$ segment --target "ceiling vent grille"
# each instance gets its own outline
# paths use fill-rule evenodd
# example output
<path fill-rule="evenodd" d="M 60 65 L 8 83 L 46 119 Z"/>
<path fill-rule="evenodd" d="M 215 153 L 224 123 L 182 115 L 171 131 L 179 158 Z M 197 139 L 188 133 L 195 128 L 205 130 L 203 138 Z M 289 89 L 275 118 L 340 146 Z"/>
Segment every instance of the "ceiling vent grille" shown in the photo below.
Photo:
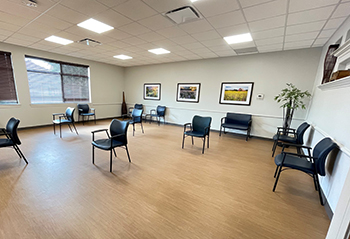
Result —
<path fill-rule="evenodd" d="M 196 20 L 200 19 L 200 16 L 196 10 L 192 7 L 188 6 L 185 6 L 180 8 L 166 12 L 165 15 L 166 16 L 171 19 L 171 20 L 177 24 L 179 24 Z"/>
<path fill-rule="evenodd" d="M 247 54 L 251 54 L 258 53 L 258 49 L 255 47 L 251 47 L 249 48 L 237 49 L 233 50 L 239 55 Z"/>
<path fill-rule="evenodd" d="M 92 39 L 87 38 L 83 39 L 76 42 L 78 43 L 89 46 L 95 47 L 101 45 L 102 45 L 102 43 Z"/>

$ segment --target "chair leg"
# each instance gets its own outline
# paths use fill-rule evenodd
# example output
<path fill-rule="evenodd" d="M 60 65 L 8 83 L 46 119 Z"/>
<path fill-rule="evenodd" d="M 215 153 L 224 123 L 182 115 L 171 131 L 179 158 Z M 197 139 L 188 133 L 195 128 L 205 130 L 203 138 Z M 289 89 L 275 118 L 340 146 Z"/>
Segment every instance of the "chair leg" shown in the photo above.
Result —
<path fill-rule="evenodd" d="M 193 136 L 191 136 L 192 140 L 192 145 L 194 145 L 194 141 Z"/>
<path fill-rule="evenodd" d="M 273 148 L 272 158 L 274 156 L 276 148 L 277 148 L 277 139 L 274 143 Z"/>
<path fill-rule="evenodd" d="M 279 166 L 278 174 L 277 175 L 273 189 L 273 191 L 274 193 L 279 179 L 282 168 L 282 164 L 281 166 Z"/>
<path fill-rule="evenodd" d="M 158 126 L 160 126 L 160 117 L 157 117 L 158 121 Z"/>
<path fill-rule="evenodd" d="M 135 124 L 133 124 L 133 135 L 134 137 L 135 128 Z"/>
<path fill-rule="evenodd" d="M 92 164 L 94 164 L 94 145 L 92 145 Z"/>
<path fill-rule="evenodd" d="M 141 125 L 142 133 L 144 133 L 143 125 L 141 121 Z"/>
<path fill-rule="evenodd" d="M 112 172 L 112 150 L 110 150 L 110 172 Z"/>
<path fill-rule="evenodd" d="M 221 136 L 222 126 L 220 126 L 220 129 L 219 136 Z"/>
<path fill-rule="evenodd" d="M 317 192 L 319 189 L 319 187 L 318 189 L 316 179 L 317 175 L 315 174 L 312 175 L 313 177 L 315 189 Z"/>
<path fill-rule="evenodd" d="M 318 190 L 320 202 L 320 203 L 323 207 L 324 203 L 322 197 L 321 190 L 318 178 L 318 177 L 317 173 L 315 176 Z"/>
<path fill-rule="evenodd" d="M 13 146 L 14 149 L 20 158 L 22 158 L 21 154 L 19 152 L 15 146 Z"/>
<path fill-rule="evenodd" d="M 182 148 L 183 150 L 184 146 L 185 134 L 183 134 Z"/>
<path fill-rule="evenodd" d="M 204 154 L 205 142 L 205 136 L 203 140 L 203 145 L 202 154 Z"/>
<path fill-rule="evenodd" d="M 60 138 L 62 138 L 61 125 L 62 124 L 58 124 L 60 125 Z"/>
<path fill-rule="evenodd" d="M 56 134 L 55 129 L 55 123 L 53 123 L 54 133 L 55 134 Z"/>
<path fill-rule="evenodd" d="M 207 140 L 207 148 L 209 148 L 209 135 L 208 133 Z"/>
<path fill-rule="evenodd" d="M 279 166 L 276 166 L 276 169 L 274 175 L 274 177 L 275 179 L 279 168 Z"/>
<path fill-rule="evenodd" d="M 96 115 L 94 113 L 94 119 L 96 125 Z"/>
<path fill-rule="evenodd" d="M 247 130 L 246 141 L 248 141 L 249 133 L 248 134 L 249 130 Z"/>
<path fill-rule="evenodd" d="M 84 120 L 85 116 L 82 116 L 82 121 L 84 126 Z"/>
<path fill-rule="evenodd" d="M 74 121 L 72 124 L 75 130 L 77 135 L 79 135 L 75 126 Z"/>
<path fill-rule="evenodd" d="M 26 164 L 28 164 L 28 162 L 24 155 L 18 146 L 16 145 L 18 151 L 22 157 Z"/>
<path fill-rule="evenodd" d="M 113 151 L 116 158 L 117 156 L 115 149 L 113 147 Z"/>
<path fill-rule="evenodd" d="M 163 122 L 165 126 L 165 116 L 163 116 Z"/>
<path fill-rule="evenodd" d="M 128 149 L 127 145 L 125 145 L 125 146 L 127 153 L 130 164 L 131 162 L 131 161 Z"/>
<path fill-rule="evenodd" d="M 68 126 L 71 132 L 73 132 L 69 123 Z"/>

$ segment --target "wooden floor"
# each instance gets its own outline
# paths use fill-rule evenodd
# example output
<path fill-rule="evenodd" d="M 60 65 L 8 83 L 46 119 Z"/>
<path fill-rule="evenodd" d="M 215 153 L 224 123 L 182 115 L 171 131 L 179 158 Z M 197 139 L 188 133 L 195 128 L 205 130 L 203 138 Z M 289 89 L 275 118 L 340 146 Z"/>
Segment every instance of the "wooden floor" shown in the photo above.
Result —
<path fill-rule="evenodd" d="M 185 149 L 181 149 L 183 127 L 167 125 L 144 124 L 145 134 L 141 132 L 138 124 L 134 138 L 130 126 L 128 137 L 132 163 L 128 162 L 125 149 L 117 148 L 118 158 L 113 159 L 113 173 L 109 173 L 109 152 L 96 150 L 95 165 L 91 164 L 91 130 L 109 127 L 110 120 L 101 120 L 95 125 L 91 122 L 85 125 L 77 124 L 79 136 L 70 132 L 67 126 L 63 126 L 63 138 L 53 134 L 51 127 L 21 130 L 19 134 L 22 141 L 21 149 L 29 161 L 28 167 L 18 158 L 13 148 L 1 149 L 0 160 L 0 238 L 65 238 L 163 238 L 216 238 L 267 238 L 300 239 L 325 238 L 329 223 L 325 210 L 319 203 L 318 195 L 314 188 L 312 178 L 300 172 L 289 170 L 283 172 L 276 192 L 272 192 L 275 166 L 271 154 L 272 141 L 253 138 L 246 142 L 244 136 L 228 134 L 219 137 L 218 133 L 212 132 L 210 142 L 210 148 L 205 150 L 205 155 L 201 154 L 201 139 L 196 139 L 193 147 L 189 137 L 185 145 Z"/>

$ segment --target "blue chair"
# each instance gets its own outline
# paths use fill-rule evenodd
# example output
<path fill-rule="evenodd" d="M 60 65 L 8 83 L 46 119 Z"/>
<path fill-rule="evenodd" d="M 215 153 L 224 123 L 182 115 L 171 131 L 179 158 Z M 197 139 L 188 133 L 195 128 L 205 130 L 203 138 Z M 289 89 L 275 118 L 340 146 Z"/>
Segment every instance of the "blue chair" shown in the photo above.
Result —
<path fill-rule="evenodd" d="M 166 106 L 162 106 L 158 105 L 156 109 L 157 110 L 153 109 L 151 110 L 149 116 L 150 120 L 150 124 L 152 122 L 152 118 L 155 117 L 157 118 L 158 125 L 160 125 L 160 119 L 163 118 L 163 122 L 165 125 L 165 116 Z"/>
<path fill-rule="evenodd" d="M 95 110 L 94 108 L 90 108 L 88 104 L 79 104 L 77 105 L 78 109 L 78 121 L 80 121 L 80 117 L 82 117 L 83 121 L 82 121 L 84 126 L 84 120 L 85 116 L 87 116 L 89 121 L 89 117 L 92 116 L 94 116 L 94 120 L 96 125 L 96 117 Z"/>
<path fill-rule="evenodd" d="M 273 192 L 275 191 L 281 172 L 286 169 L 293 169 L 301 171 L 313 177 L 315 188 L 319 193 L 319 196 L 321 205 L 324 205 L 321 194 L 319 182 L 318 175 L 325 176 L 326 174 L 325 165 L 326 159 L 328 155 L 333 149 L 337 147 L 337 144 L 333 142 L 330 138 L 325 138 L 318 142 L 315 146 L 311 155 L 311 147 L 299 145 L 285 143 L 283 146 L 282 153 L 276 156 L 275 159 L 276 168 L 274 176 L 276 178 L 275 183 L 273 188 Z M 285 152 L 284 150 L 286 146 L 294 146 L 307 149 L 308 155 Z"/>
<path fill-rule="evenodd" d="M 70 124 L 75 129 L 77 136 L 78 134 L 77 129 L 76 129 L 74 121 L 74 114 L 75 108 L 69 107 L 68 106 L 65 113 L 54 113 L 53 116 L 53 122 L 54 134 L 56 134 L 55 125 L 57 125 L 58 124 L 60 128 L 60 138 L 62 138 L 62 134 L 61 127 L 62 124 L 67 124 L 71 132 L 73 132 L 71 127 Z M 55 118 L 58 117 L 58 119 Z"/>
<path fill-rule="evenodd" d="M 203 117 L 196 115 L 195 115 L 192 120 L 192 124 L 187 122 L 184 126 L 182 148 L 184 148 L 184 145 L 185 137 L 190 136 L 191 136 L 192 140 L 192 145 L 194 144 L 193 137 L 198 137 L 203 139 L 203 145 L 202 154 L 204 154 L 205 143 L 206 137 L 207 139 L 207 148 L 209 148 L 209 141 L 210 127 L 212 119 L 211 117 Z M 187 130 L 187 127 L 190 127 L 190 130 Z"/>
<path fill-rule="evenodd" d="M 142 122 L 142 116 L 143 110 L 141 109 L 133 109 L 132 114 L 132 120 L 129 121 L 129 123 L 133 125 L 133 135 L 134 137 L 135 128 L 135 124 L 140 123 L 141 125 L 142 133 L 144 133 Z"/>
<path fill-rule="evenodd" d="M 128 150 L 127 143 L 127 132 L 129 124 L 129 122 L 127 121 L 120 121 L 116 119 L 113 119 L 110 125 L 110 134 L 108 133 L 108 129 L 104 129 L 92 131 L 92 162 L 94 165 L 94 147 L 98 148 L 102 150 L 106 150 L 110 151 L 110 172 L 112 172 L 112 152 L 113 150 L 116 158 L 117 156 L 115 149 L 117 147 L 125 147 L 129 161 L 130 162 L 131 162 L 130 157 Z M 95 140 L 95 133 L 99 133 L 97 132 L 106 132 L 108 138 L 104 139 L 99 139 Z"/>

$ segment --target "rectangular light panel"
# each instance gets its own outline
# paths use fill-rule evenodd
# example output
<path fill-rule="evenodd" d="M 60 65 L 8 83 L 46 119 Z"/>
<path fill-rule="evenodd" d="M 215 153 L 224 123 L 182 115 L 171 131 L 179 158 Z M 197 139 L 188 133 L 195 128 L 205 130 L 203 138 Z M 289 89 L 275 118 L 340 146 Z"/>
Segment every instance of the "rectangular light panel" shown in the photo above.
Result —
<path fill-rule="evenodd" d="M 115 28 L 108 25 L 96 20 L 92 18 L 91 18 L 87 20 L 76 25 L 78 25 L 78 26 L 97 33 L 102 33 L 113 29 Z"/>
<path fill-rule="evenodd" d="M 162 48 L 156 48 L 158 49 L 155 49 L 147 50 L 152 53 L 157 54 L 157 55 L 170 53 L 171 52 L 167 50 Z"/>
<path fill-rule="evenodd" d="M 132 59 L 132 57 L 125 55 L 117 55 L 113 57 L 116 58 L 123 60 Z"/>
<path fill-rule="evenodd" d="M 47 41 L 48 41 L 60 44 L 65 45 L 72 43 L 73 43 L 73 41 L 59 37 L 53 35 L 44 39 Z"/>
<path fill-rule="evenodd" d="M 229 44 L 234 44 L 238 43 L 249 42 L 253 40 L 250 33 L 247 33 L 245 34 L 236 35 L 232 36 L 224 37 L 224 40 Z"/>

